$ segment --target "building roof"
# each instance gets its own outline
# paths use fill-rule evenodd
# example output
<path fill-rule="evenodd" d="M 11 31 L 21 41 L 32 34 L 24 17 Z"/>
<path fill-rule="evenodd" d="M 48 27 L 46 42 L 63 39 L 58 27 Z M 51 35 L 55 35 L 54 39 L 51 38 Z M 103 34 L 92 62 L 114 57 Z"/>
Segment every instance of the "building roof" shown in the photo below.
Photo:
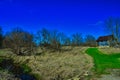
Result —
<path fill-rule="evenodd" d="M 107 36 L 101 36 L 95 41 L 99 42 L 111 40 L 113 40 L 114 36 L 113 38 L 113 35 L 109 35 Z"/>

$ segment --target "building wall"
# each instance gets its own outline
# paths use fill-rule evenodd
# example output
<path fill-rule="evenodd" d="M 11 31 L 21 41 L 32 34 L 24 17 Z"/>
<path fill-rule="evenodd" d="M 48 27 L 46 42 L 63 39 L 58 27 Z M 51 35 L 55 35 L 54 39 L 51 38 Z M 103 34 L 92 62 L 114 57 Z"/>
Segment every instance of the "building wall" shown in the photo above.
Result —
<path fill-rule="evenodd" d="M 109 46 L 109 41 L 104 41 L 102 42 L 98 42 L 98 46 Z"/>

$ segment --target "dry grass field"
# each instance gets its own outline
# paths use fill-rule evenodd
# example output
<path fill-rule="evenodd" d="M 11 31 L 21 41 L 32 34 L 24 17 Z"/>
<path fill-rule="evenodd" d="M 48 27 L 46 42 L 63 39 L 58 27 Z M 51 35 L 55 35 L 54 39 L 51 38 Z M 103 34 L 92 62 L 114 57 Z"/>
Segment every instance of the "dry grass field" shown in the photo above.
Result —
<path fill-rule="evenodd" d="M 20 56 L 12 55 L 11 57 L 14 59 L 15 63 L 22 63 L 20 64 L 24 63 L 28 65 L 32 70 L 32 73 L 37 75 L 36 76 L 40 79 L 38 80 L 56 80 L 61 79 L 65 80 L 70 79 L 76 79 L 76 80 L 84 77 L 86 72 L 91 72 L 91 68 L 93 67 L 93 62 L 91 57 L 86 54 L 85 53 L 85 49 L 86 51 L 87 47 L 76 47 L 72 49 L 69 47 L 62 47 L 66 50 L 65 51 L 57 52 L 59 51 L 55 52 L 54 52 L 50 50 L 46 50 L 42 51 L 39 47 L 38 51 L 37 49 L 38 53 L 41 53 L 41 55 L 33 56 Z M 8 52 L 5 50 L 6 51 L 1 51 L 1 55 L 2 53 L 2 52 L 7 53 L 2 55 L 6 56 L 5 55 L 10 56 L 11 52 L 9 55 L 6 55 L 10 52 Z"/>
<path fill-rule="evenodd" d="M 67 47 L 62 47 L 63 50 L 61 51 L 54 51 L 46 49 L 41 50 L 41 48 L 39 48 L 35 51 L 39 54 L 35 55 L 29 56 L 18 56 L 12 53 L 6 49 L 4 49 L 0 50 L 0 56 L 5 56 L 10 57 L 15 60 L 14 61 L 15 63 L 26 64 L 32 69 L 32 71 L 31 73 L 38 77 L 38 80 L 89 80 L 93 79 L 100 80 L 118 80 L 114 73 L 112 73 L 109 75 L 104 75 L 99 78 L 94 77 L 94 72 L 92 70 L 94 66 L 93 59 L 92 57 L 85 53 L 85 51 L 89 48 L 87 47 L 73 47 L 75 48 Z M 120 49 L 118 48 L 111 48 L 108 47 L 104 48 L 99 48 L 100 51 L 106 54 L 112 54 L 119 53 L 120 51 Z M 92 73 L 91 79 L 86 76 L 86 73 L 87 71 L 90 76 Z M 111 69 L 109 72 L 112 71 Z"/>
<path fill-rule="evenodd" d="M 120 53 L 120 48 L 108 47 L 102 47 L 104 48 L 99 48 L 100 51 L 106 54 L 113 54 Z"/>

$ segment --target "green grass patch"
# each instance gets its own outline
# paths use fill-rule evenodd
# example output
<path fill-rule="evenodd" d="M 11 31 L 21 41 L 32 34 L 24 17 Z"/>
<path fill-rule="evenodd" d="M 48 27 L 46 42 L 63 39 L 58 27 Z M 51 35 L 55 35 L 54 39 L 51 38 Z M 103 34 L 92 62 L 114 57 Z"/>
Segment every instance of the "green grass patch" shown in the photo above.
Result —
<path fill-rule="evenodd" d="M 104 71 L 109 68 L 111 69 L 115 68 L 113 69 L 118 68 L 116 69 L 120 68 L 120 54 L 112 54 L 108 55 L 101 52 L 96 48 L 88 48 L 86 51 L 87 54 L 93 57 L 95 66 L 95 72 L 96 70 L 97 74 L 101 74 L 106 72 Z"/>
<path fill-rule="evenodd" d="M 3 58 L 0 58 L 0 64 L 3 60 Z"/>
<path fill-rule="evenodd" d="M 22 67 L 24 71 L 22 72 L 26 73 L 30 73 L 32 70 L 28 65 L 24 64 L 22 64 L 21 67 Z"/>

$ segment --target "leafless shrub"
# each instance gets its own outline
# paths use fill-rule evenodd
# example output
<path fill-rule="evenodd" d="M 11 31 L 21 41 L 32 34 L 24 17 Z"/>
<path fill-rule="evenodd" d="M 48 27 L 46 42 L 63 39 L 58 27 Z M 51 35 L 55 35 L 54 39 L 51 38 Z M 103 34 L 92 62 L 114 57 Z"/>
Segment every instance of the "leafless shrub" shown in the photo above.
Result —
<path fill-rule="evenodd" d="M 34 45 L 33 39 L 33 35 L 27 32 L 22 30 L 23 29 L 17 28 L 14 29 L 10 32 L 5 35 L 5 38 L 3 42 L 4 46 L 4 47 L 9 48 L 10 48 L 12 52 L 18 55 L 26 55 L 27 54 L 28 55 L 32 53 L 33 53 L 35 44 Z"/>

